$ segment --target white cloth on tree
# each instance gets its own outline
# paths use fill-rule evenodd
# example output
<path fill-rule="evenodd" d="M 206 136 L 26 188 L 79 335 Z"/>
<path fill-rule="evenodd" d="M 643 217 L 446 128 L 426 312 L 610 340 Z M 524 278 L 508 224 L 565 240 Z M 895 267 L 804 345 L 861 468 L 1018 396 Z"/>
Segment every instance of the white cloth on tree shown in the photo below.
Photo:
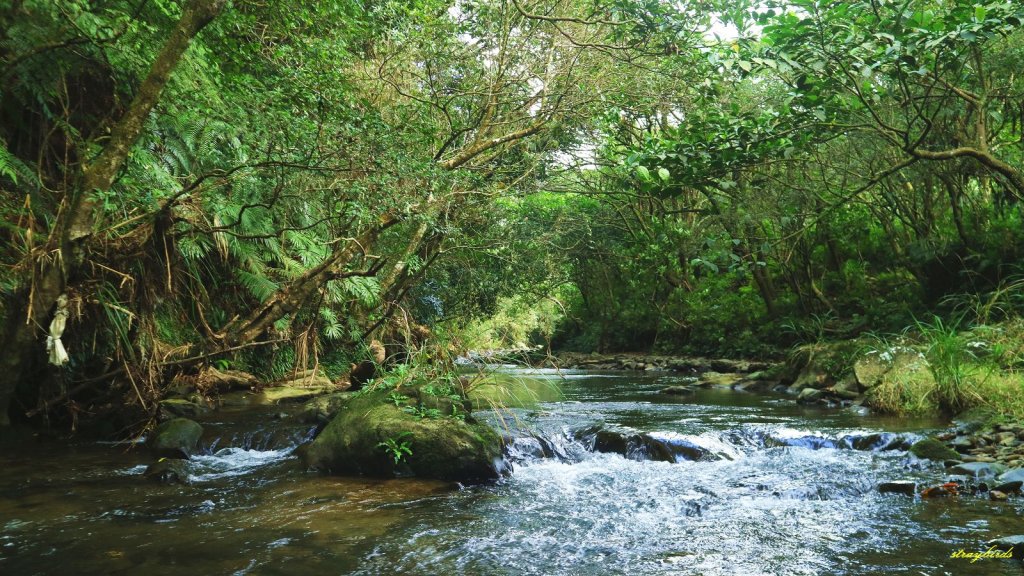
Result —
<path fill-rule="evenodd" d="M 61 295 L 57 300 L 57 309 L 51 322 L 47 338 L 46 345 L 50 363 L 57 366 L 62 366 L 69 362 L 69 356 L 61 340 L 64 331 L 66 326 L 67 318 L 69 313 L 67 308 L 68 302 L 66 295 Z"/>

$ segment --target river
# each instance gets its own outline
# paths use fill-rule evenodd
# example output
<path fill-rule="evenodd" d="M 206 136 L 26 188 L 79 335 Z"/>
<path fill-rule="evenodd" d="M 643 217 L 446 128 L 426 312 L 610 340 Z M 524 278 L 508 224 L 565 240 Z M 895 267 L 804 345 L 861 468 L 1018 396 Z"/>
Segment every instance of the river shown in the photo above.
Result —
<path fill-rule="evenodd" d="M 944 478 L 941 468 L 913 460 L 901 446 L 942 423 L 875 416 L 854 411 L 797 407 L 790 397 L 711 388 L 680 397 L 658 393 L 685 378 L 659 373 L 605 373 L 505 370 L 505 377 L 533 391 L 521 406 L 482 414 L 514 440 L 509 452 L 510 474 L 496 483 L 469 487 L 414 479 L 383 480 L 329 477 L 303 470 L 291 450 L 312 432 L 283 407 L 222 411 L 205 421 L 204 452 L 192 460 L 192 484 L 166 487 L 145 481 L 140 474 L 151 457 L 124 444 L 31 440 L 3 447 L 0 471 L 0 575 L 101 574 L 475 575 L 814 575 L 823 574 L 996 575 L 1021 573 L 1020 562 L 988 559 L 975 562 L 951 557 L 956 550 L 981 551 L 987 539 L 1021 532 L 1024 501 L 995 502 L 968 496 L 932 500 L 877 493 L 878 483 L 902 478 L 931 482 Z M 609 434 L 628 448 L 621 455 L 607 439 Z M 650 451 L 650 445 L 670 448 L 670 456 Z"/>

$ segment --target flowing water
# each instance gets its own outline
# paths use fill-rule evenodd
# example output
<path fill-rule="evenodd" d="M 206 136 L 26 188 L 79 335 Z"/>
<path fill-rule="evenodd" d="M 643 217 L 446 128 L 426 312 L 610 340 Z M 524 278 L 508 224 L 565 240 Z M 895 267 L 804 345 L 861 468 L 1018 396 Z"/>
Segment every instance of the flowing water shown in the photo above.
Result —
<path fill-rule="evenodd" d="M 708 388 L 686 397 L 664 396 L 658 390 L 684 380 L 678 376 L 513 370 L 507 375 L 533 391 L 526 406 L 484 415 L 508 434 L 511 473 L 495 484 L 465 487 L 441 482 L 326 477 L 303 470 L 290 450 L 312 432 L 293 418 L 275 419 L 280 410 L 220 412 L 205 425 L 204 452 L 191 461 L 192 484 L 162 487 L 140 477 L 149 456 L 123 445 L 88 443 L 68 445 L 35 440 L 3 448 L 0 472 L 0 574 L 275 574 L 622 575 L 805 574 L 1021 574 L 1019 561 L 951 559 L 955 550 L 981 551 L 989 538 L 1024 532 L 1022 500 L 997 503 L 976 496 L 928 500 L 877 493 L 878 482 L 906 478 L 932 482 L 943 479 L 943 470 L 914 461 L 904 450 L 908 442 L 940 424 L 798 407 L 789 398 Z"/>

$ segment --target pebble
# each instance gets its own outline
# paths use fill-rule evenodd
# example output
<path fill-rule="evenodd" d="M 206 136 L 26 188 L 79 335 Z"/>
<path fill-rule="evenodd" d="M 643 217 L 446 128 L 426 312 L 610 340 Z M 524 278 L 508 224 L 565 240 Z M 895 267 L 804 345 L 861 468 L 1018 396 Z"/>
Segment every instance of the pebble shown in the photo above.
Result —
<path fill-rule="evenodd" d="M 989 495 L 990 499 L 994 501 L 1004 501 L 1008 500 L 1008 495 L 1002 491 L 994 490 L 990 490 Z"/>

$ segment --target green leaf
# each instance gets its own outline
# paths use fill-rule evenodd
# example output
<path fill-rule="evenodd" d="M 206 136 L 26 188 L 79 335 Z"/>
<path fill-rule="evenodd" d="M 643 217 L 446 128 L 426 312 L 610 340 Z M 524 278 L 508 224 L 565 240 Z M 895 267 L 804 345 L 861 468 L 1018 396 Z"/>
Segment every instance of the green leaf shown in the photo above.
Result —
<path fill-rule="evenodd" d="M 661 167 L 663 168 L 659 168 L 657 172 L 659 177 L 664 181 L 667 182 L 670 178 L 670 173 L 668 169 Z"/>
<path fill-rule="evenodd" d="M 649 170 L 645 167 L 641 165 L 636 167 L 636 171 L 640 179 L 646 182 L 651 180 L 651 176 Z"/>

